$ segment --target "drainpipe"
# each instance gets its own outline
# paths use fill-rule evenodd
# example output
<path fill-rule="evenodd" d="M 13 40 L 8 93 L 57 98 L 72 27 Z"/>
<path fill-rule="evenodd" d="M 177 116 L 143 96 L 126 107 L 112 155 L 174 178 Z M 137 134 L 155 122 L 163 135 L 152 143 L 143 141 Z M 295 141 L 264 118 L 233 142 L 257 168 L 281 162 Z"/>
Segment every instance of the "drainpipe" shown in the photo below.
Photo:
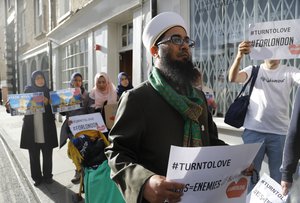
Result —
<path fill-rule="evenodd" d="M 15 68 L 13 68 L 13 73 L 14 71 L 13 78 L 13 82 L 14 80 L 13 87 L 13 92 L 14 94 L 21 91 L 18 89 L 20 88 L 19 73 L 19 53 L 19 13 L 18 2 L 19 1 L 15 0 L 15 25 L 16 29 L 15 34 Z"/>
<path fill-rule="evenodd" d="M 50 89 L 53 90 L 53 72 L 52 57 L 52 42 L 50 39 L 48 42 L 48 55 L 49 67 L 49 71 L 50 75 L 49 73 L 50 78 L 49 79 L 50 85 Z"/>
<path fill-rule="evenodd" d="M 151 0 L 150 8 L 151 12 L 151 18 L 155 17 L 157 14 L 157 0 Z"/>
<path fill-rule="evenodd" d="M 151 18 L 154 18 L 157 14 L 157 0 L 149 0 L 151 1 L 150 4 Z M 154 60 L 152 56 L 151 59 L 152 63 L 151 61 L 152 65 L 152 66 L 148 71 L 148 76 L 152 70 L 152 68 L 154 65 Z"/>

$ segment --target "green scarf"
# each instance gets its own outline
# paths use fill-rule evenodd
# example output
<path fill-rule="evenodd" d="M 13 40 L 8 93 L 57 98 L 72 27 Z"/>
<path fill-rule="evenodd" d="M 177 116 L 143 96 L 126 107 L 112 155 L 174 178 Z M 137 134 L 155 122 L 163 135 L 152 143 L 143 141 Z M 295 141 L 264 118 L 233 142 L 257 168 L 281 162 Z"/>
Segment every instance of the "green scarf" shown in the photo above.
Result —
<path fill-rule="evenodd" d="M 200 105 L 204 102 L 198 95 L 195 89 L 190 86 L 189 88 L 188 95 L 186 96 L 178 94 L 165 80 L 161 75 L 161 73 L 154 67 L 149 77 L 150 83 L 157 92 L 175 109 L 180 113 L 184 120 L 184 135 L 183 146 L 188 147 L 195 146 L 202 146 L 202 140 L 200 127 L 198 119 L 202 112 L 202 108 Z"/>

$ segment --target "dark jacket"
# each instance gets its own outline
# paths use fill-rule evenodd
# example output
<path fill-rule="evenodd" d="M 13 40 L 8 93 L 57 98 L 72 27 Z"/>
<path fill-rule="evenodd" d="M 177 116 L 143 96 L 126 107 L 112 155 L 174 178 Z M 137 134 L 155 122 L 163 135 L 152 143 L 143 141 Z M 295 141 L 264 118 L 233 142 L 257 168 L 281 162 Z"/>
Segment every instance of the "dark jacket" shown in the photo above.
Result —
<path fill-rule="evenodd" d="M 285 181 L 289 182 L 293 182 L 293 178 L 292 177 L 296 170 L 300 156 L 300 147 L 299 149 L 300 143 L 300 89 L 298 89 L 295 98 L 291 119 L 288 131 L 286 138 L 283 155 L 283 161 L 281 170 L 282 174 L 282 180 Z"/>
<path fill-rule="evenodd" d="M 45 145 L 49 147 L 54 148 L 58 146 L 57 134 L 54 114 L 52 113 L 50 104 L 46 105 L 45 106 L 45 111 L 43 114 L 44 135 L 45 139 Z M 24 149 L 32 149 L 36 143 L 35 144 L 34 137 L 34 126 L 33 115 L 25 115 L 23 121 L 24 119 L 21 135 L 21 140 L 20 147 Z M 30 91 L 26 91 L 25 93 L 31 93 Z"/>
<path fill-rule="evenodd" d="M 183 143 L 184 121 L 181 115 L 165 101 L 163 97 L 155 90 L 147 80 L 136 88 L 123 94 L 120 100 L 115 122 L 113 127 L 110 132 L 109 138 L 112 140 L 112 144 L 106 148 L 106 154 L 108 158 L 109 164 L 112 169 L 112 177 L 121 189 L 125 198 L 126 202 L 147 202 L 141 198 L 142 190 L 144 184 L 148 178 L 155 174 L 166 176 L 170 147 L 171 145 L 182 146 Z M 207 108 L 207 103 L 204 103 L 202 116 L 199 120 L 204 124 L 205 131 L 202 131 L 202 135 L 207 138 L 203 140 L 205 146 L 218 145 L 225 145 L 225 143 L 217 138 L 217 129 Z M 205 102 L 205 95 L 201 91 L 200 95 Z"/>

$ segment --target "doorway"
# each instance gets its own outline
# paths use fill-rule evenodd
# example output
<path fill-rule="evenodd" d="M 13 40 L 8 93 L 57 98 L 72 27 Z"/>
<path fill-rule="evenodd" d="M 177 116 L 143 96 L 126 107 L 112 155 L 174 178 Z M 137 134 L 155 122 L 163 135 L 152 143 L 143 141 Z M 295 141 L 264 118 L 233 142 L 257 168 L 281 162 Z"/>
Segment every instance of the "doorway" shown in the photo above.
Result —
<path fill-rule="evenodd" d="M 130 82 L 132 82 L 132 50 L 128 50 L 130 51 L 120 52 L 119 62 L 120 66 L 119 68 L 119 72 L 126 72 L 128 74 Z"/>

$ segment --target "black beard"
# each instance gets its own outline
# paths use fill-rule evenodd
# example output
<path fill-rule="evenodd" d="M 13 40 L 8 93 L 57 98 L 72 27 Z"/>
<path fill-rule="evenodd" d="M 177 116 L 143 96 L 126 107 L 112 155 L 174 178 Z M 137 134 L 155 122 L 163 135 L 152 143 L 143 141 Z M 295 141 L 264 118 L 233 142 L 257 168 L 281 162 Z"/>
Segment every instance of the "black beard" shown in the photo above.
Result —
<path fill-rule="evenodd" d="M 161 57 L 160 64 L 160 69 L 162 73 L 171 84 L 176 86 L 180 89 L 185 89 L 192 84 L 192 82 L 196 80 L 196 76 L 194 73 L 194 66 L 192 62 L 191 58 L 189 58 L 183 61 L 176 60 L 172 60 L 169 53 L 165 54 L 167 55 Z"/>

